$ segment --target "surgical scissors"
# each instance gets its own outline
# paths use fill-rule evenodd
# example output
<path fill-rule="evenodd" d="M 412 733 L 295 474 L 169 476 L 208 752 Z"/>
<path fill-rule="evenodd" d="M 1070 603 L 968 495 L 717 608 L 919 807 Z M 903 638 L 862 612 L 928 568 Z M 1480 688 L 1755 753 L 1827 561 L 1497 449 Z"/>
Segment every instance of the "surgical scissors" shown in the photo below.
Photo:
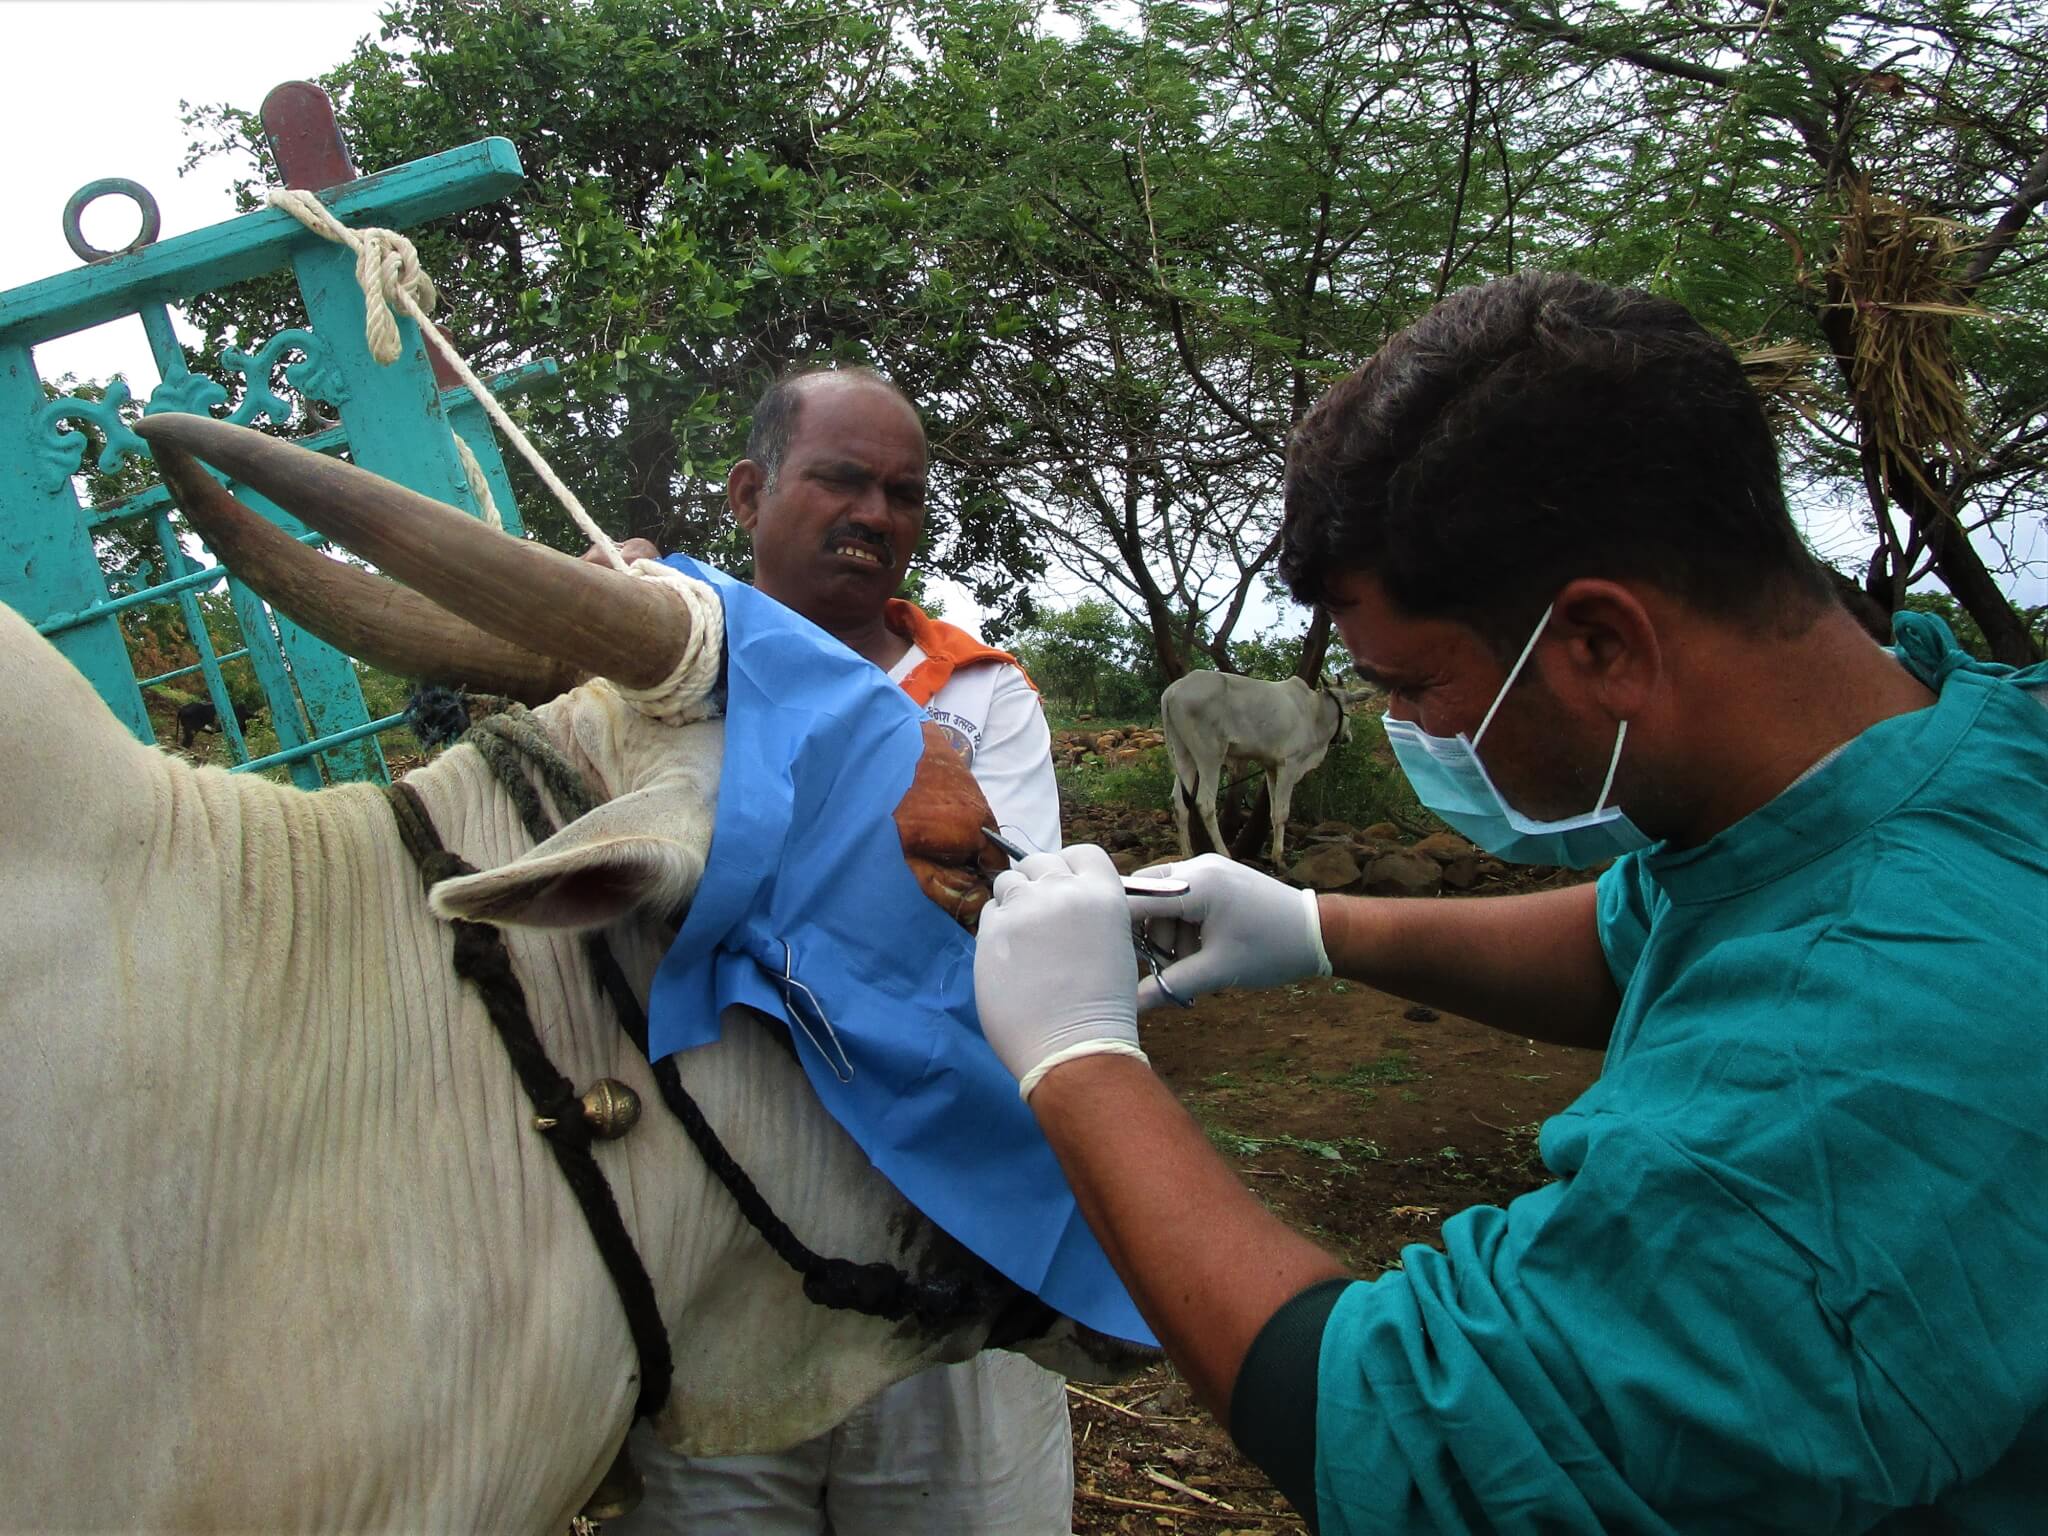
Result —
<path fill-rule="evenodd" d="M 1178 896 L 1187 894 L 1190 888 L 1187 882 L 1181 880 L 1139 875 L 1123 875 L 1120 880 L 1126 895 Z M 984 827 L 981 832 L 989 841 L 1015 863 L 1020 863 L 1029 856 L 1029 851 L 994 828 Z"/>
<path fill-rule="evenodd" d="M 1193 1008 L 1193 1001 L 1176 993 L 1163 981 L 1163 971 L 1175 957 L 1164 952 L 1152 941 L 1142 921 L 1134 920 L 1131 925 L 1134 946 L 1149 968 L 1159 990 L 1166 998 L 1184 1009 Z M 1168 878 L 1126 875 L 1121 878 L 1125 894 L 1168 896 L 1185 895 L 1190 888 L 1187 882 Z M 1020 862 L 1028 856 L 1026 850 L 994 828 L 983 827 L 983 835 L 1014 862 Z"/>

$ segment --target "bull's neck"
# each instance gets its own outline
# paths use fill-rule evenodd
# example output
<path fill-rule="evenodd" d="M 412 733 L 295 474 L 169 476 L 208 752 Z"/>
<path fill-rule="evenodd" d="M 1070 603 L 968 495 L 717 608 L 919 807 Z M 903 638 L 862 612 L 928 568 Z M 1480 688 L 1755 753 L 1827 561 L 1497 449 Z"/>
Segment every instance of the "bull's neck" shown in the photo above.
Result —
<path fill-rule="evenodd" d="M 236 1252 L 235 1222 L 252 1205 L 279 1213 L 279 1238 L 345 1311 L 356 1286 L 423 1280 L 423 1269 L 452 1268 L 445 1285 L 467 1276 L 517 1276 L 535 1305 L 501 1326 L 500 1355 L 549 1361 L 547 1390 L 502 1409 L 508 1421 L 480 1427 L 471 1411 L 490 1383 L 450 1391 L 443 1423 L 420 1431 L 457 1442 L 484 1435 L 515 1449 L 560 1431 L 542 1421 L 573 1409 L 602 1434 L 608 1400 L 621 1415 L 631 1402 L 635 1355 L 593 1244 L 481 1002 L 453 972 L 451 929 L 428 910 L 422 881 L 381 788 L 347 785 L 308 795 L 248 777 L 174 771 L 153 861 L 181 878 L 155 881 L 163 901 L 216 905 L 234 964 L 232 1017 L 196 1015 L 222 988 L 215 955 L 188 957 L 189 998 L 165 999 L 188 1024 L 191 1091 L 217 1091 L 220 1135 L 207 1185 L 225 1191 L 210 1252 Z M 506 935 L 529 1014 L 555 1067 L 580 1090 L 601 1077 L 622 1077 L 641 1089 L 651 1111 L 626 1141 L 599 1153 L 672 1328 L 701 1256 L 677 1229 L 676 1210 L 703 1203 L 689 1187 L 703 1171 L 652 1097 L 645 1069 L 592 979 L 581 936 L 524 931 Z M 532 842 L 474 751 L 459 747 L 410 777 L 448 849 L 481 868 L 513 859 Z M 638 980 L 651 975 L 655 956 L 622 952 L 620 962 Z M 396 1209 L 367 1224 L 363 1210 L 403 1192 Z"/>

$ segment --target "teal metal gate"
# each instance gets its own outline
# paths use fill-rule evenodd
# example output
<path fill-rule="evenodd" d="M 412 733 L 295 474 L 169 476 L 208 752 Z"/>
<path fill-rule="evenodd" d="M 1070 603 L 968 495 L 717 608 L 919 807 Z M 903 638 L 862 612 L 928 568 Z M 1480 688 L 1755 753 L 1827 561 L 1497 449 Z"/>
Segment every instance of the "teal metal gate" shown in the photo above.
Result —
<path fill-rule="evenodd" d="M 141 409 L 208 414 L 228 404 L 228 392 L 212 379 L 189 371 L 167 307 L 199 294 L 290 266 L 309 324 L 284 330 L 247 354 L 223 351 L 223 370 L 241 376 L 240 400 L 224 419 L 285 425 L 292 408 L 275 390 L 278 368 L 291 390 L 337 407 L 340 424 L 298 440 L 311 449 L 348 450 L 355 463 L 444 502 L 478 513 L 455 442 L 458 435 L 477 459 L 508 532 L 521 532 L 510 485 L 483 407 L 437 371 L 416 325 L 401 315 L 402 356 L 387 367 L 374 362 L 364 341 L 365 304 L 349 249 L 324 241 L 282 210 L 266 209 L 154 244 L 154 202 L 130 182 L 92 182 L 66 208 L 66 232 L 87 266 L 0 293 L 0 597 L 51 639 L 141 740 L 155 740 L 141 688 L 198 671 L 239 771 L 284 765 L 304 788 L 332 779 L 383 779 L 386 767 L 375 737 L 403 717 L 369 718 L 353 662 L 267 607 L 231 573 L 190 559 L 161 485 L 105 509 L 85 506 L 75 487 L 92 431 L 103 472 L 149 450 L 121 419 L 130 391 L 116 381 L 99 401 L 74 395 L 51 398 L 34 365 L 34 346 L 129 314 L 139 317 L 161 379 Z M 494 200 L 514 191 L 523 177 L 513 145 L 495 137 L 356 180 L 324 93 L 295 81 L 274 89 L 263 105 L 263 123 L 287 186 L 314 189 L 342 224 L 400 229 Z M 190 666 L 138 680 L 119 621 L 124 610 L 151 603 L 176 603 L 199 661 Z M 245 654 L 267 701 L 281 751 L 250 760 L 219 666 Z M 144 207 L 144 231 L 127 251 L 106 255 L 84 246 L 76 215 L 92 199 L 113 192 L 133 197 Z M 143 570 L 104 572 L 94 536 L 107 523 L 148 515 L 158 554 Z M 243 646 L 217 655 L 196 597 L 225 579 Z M 491 381 L 501 396 L 528 387 L 556 370 L 544 361 Z M 311 544 L 320 540 L 255 493 L 233 487 L 247 504 Z"/>

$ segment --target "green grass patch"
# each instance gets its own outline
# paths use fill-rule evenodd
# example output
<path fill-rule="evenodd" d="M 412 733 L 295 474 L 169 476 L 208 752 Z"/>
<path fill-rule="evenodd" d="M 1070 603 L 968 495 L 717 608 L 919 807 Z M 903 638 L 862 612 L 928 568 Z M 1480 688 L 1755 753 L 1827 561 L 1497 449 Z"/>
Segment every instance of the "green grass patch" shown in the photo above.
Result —
<path fill-rule="evenodd" d="M 1135 809 L 1151 810 L 1170 809 L 1173 773 L 1164 748 L 1153 748 L 1128 763 L 1107 764 L 1090 757 L 1073 767 L 1056 767 L 1056 776 L 1062 796 L 1070 802 Z"/>
<path fill-rule="evenodd" d="M 1253 1158 L 1273 1147 L 1288 1148 L 1347 1169 L 1359 1162 L 1380 1160 L 1384 1154 L 1380 1145 L 1366 1138 L 1348 1137 L 1326 1140 L 1301 1138 L 1288 1134 L 1265 1136 L 1250 1135 L 1215 1125 L 1205 1125 L 1204 1130 L 1213 1144 L 1226 1153 L 1242 1158 Z"/>
<path fill-rule="evenodd" d="M 1336 819 L 1361 828 L 1386 820 L 1416 835 L 1442 829 L 1442 823 L 1420 806 L 1399 767 L 1385 757 L 1385 735 L 1376 719 L 1353 717 L 1351 741 L 1333 747 L 1319 767 L 1296 787 L 1291 812 L 1293 821 L 1311 823 Z M 1129 763 L 1105 764 L 1089 756 L 1076 766 L 1056 769 L 1062 795 L 1071 803 L 1148 810 L 1171 809 L 1173 774 L 1167 751 L 1155 747 Z M 1122 722 L 1054 718 L 1054 729 L 1108 730 L 1122 724 L 1157 725 L 1156 719 Z M 1262 780 L 1255 775 L 1226 795 L 1250 806 L 1261 788 Z"/>
<path fill-rule="evenodd" d="M 1379 1087 L 1427 1080 L 1428 1075 L 1415 1066 L 1412 1056 L 1404 1051 L 1394 1050 L 1370 1061 L 1358 1063 L 1341 1073 L 1317 1075 L 1316 1081 L 1323 1085 L 1368 1092 Z"/>

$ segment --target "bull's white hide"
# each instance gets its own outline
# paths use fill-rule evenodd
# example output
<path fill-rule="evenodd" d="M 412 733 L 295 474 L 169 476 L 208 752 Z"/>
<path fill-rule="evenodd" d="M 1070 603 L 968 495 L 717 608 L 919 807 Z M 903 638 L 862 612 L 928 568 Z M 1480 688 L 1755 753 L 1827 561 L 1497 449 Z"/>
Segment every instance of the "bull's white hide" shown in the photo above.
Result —
<path fill-rule="evenodd" d="M 1215 851 L 1228 857 L 1229 850 L 1217 823 L 1216 802 L 1222 784 L 1230 774 L 1256 766 L 1264 770 L 1271 808 L 1271 857 L 1276 866 L 1281 863 L 1286 822 L 1295 785 L 1321 762 L 1334 741 L 1348 729 L 1344 721 L 1345 697 L 1335 691 L 1311 687 L 1297 677 L 1274 683 L 1233 674 L 1194 671 L 1170 684 L 1161 697 L 1162 728 L 1177 782 L 1172 805 L 1183 858 L 1191 852 L 1188 802 L 1192 799 Z"/>
<path fill-rule="evenodd" d="M 81 677 L 9 610 L 0 609 L 0 1382 L 0 1529 L 561 1531 L 626 1433 L 637 1361 L 612 1282 L 479 1003 L 450 970 L 451 931 L 430 914 L 379 790 L 348 786 L 314 794 L 187 764 L 130 739 Z M 573 932 L 524 927 L 509 940 L 541 1039 L 572 1082 L 622 1078 L 649 1107 L 635 1132 L 596 1151 L 653 1279 L 676 1359 L 663 1437 L 695 1454 L 778 1449 L 824 1429 L 877 1389 L 931 1362 L 972 1354 L 986 1321 L 941 1338 L 808 1304 L 661 1107 L 650 1072 L 601 1002 Z M 560 924 L 624 914 L 610 931 L 623 967 L 643 994 L 658 957 L 658 913 L 693 888 L 710 832 L 721 727 L 651 724 L 598 682 L 537 711 L 555 741 L 613 804 L 544 845 L 538 858 L 469 892 L 473 908 Z M 819 1252 L 926 1267 L 960 1262 L 823 1112 L 785 1049 L 744 1016 L 730 1018 L 724 1043 L 683 1057 L 683 1080 L 778 1212 Z M 448 846 L 485 870 L 517 857 L 526 840 L 475 752 L 458 747 L 412 777 Z M 1051 1364 L 1086 1367 L 1064 1342 Z"/>

